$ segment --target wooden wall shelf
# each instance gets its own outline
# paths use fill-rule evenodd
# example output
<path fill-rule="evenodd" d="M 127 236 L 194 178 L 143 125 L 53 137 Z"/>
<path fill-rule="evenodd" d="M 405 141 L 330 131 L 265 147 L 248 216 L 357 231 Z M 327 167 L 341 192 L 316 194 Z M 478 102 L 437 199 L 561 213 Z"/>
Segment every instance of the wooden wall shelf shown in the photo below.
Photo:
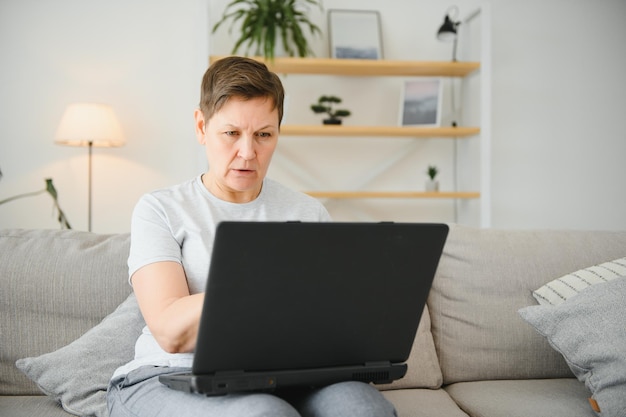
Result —
<path fill-rule="evenodd" d="M 466 137 L 479 134 L 481 129 L 477 127 L 410 127 L 388 126 L 351 126 L 323 125 L 285 125 L 281 127 L 281 135 L 290 136 L 327 136 L 394 137 L 420 138 L 433 137 L 447 137 L 451 138 L 460 137 Z"/>
<path fill-rule="evenodd" d="M 463 77 L 480 68 L 480 62 L 441 61 L 407 61 L 319 58 L 298 58 L 278 57 L 271 62 L 262 57 L 250 57 L 256 60 L 263 62 L 274 72 L 287 74 L 316 74 L 350 76 L 436 76 Z M 226 56 L 210 56 L 211 63 Z"/>
<path fill-rule="evenodd" d="M 422 198 L 463 199 L 473 199 L 480 198 L 480 192 L 417 192 L 409 191 L 405 192 L 401 191 L 318 191 L 308 191 L 307 194 L 313 197 L 318 198 L 343 199 L 364 199 L 371 198 L 376 199 L 385 198 L 408 199 Z"/>

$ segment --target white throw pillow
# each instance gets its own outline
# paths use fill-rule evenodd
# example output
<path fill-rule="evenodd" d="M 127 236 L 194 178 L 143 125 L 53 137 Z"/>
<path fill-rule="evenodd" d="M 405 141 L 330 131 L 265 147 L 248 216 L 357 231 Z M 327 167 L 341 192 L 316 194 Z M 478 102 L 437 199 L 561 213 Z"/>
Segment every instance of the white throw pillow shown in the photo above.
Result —
<path fill-rule="evenodd" d="M 592 285 L 609 281 L 622 276 L 626 276 L 626 257 L 596 265 L 567 274 L 548 283 L 533 292 L 533 296 L 540 305 L 558 305 Z"/>

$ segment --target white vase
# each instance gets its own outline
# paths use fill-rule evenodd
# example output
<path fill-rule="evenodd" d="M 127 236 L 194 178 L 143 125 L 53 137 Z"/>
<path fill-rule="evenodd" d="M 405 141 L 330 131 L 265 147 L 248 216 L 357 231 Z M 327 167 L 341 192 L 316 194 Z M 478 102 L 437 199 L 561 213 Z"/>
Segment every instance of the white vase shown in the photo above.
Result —
<path fill-rule="evenodd" d="M 439 184 L 438 180 L 427 180 L 425 184 L 426 191 L 433 192 L 439 191 Z"/>

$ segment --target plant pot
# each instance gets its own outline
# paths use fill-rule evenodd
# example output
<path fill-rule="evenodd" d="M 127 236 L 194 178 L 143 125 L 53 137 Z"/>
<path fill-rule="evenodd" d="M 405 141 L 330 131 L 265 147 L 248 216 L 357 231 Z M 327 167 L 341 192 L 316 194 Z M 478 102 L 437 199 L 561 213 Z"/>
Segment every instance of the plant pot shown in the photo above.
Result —
<path fill-rule="evenodd" d="M 427 180 L 425 184 L 426 191 L 433 192 L 439 191 L 439 184 L 438 180 Z"/>
<path fill-rule="evenodd" d="M 328 119 L 324 119 L 323 122 L 324 125 L 340 125 L 342 124 L 342 120 L 340 119 L 336 119 L 330 118 Z"/>

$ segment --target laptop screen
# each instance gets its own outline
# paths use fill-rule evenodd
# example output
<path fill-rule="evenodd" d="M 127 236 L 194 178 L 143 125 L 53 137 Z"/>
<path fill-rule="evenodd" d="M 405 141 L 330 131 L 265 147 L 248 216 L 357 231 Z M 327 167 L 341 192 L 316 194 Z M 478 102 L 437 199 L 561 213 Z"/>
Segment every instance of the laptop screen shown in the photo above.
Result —
<path fill-rule="evenodd" d="M 216 233 L 193 369 L 195 375 L 223 371 L 250 371 L 325 367 L 378 362 L 402 362 L 407 360 L 449 229 L 445 224 L 415 223 L 363 223 L 225 222 L 218 225 Z"/>

